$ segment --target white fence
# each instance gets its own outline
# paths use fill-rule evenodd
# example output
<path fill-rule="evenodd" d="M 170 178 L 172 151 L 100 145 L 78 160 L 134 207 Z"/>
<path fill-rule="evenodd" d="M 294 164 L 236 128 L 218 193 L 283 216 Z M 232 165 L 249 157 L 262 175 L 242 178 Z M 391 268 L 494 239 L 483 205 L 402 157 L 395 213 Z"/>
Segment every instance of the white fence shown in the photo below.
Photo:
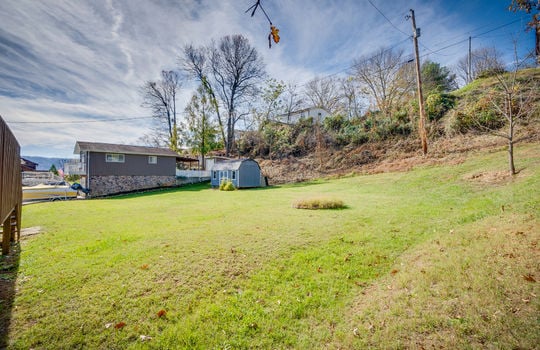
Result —
<path fill-rule="evenodd" d="M 207 170 L 178 170 L 177 168 L 176 172 L 176 176 L 178 177 L 193 178 L 210 178 L 211 176 L 211 171 Z"/>

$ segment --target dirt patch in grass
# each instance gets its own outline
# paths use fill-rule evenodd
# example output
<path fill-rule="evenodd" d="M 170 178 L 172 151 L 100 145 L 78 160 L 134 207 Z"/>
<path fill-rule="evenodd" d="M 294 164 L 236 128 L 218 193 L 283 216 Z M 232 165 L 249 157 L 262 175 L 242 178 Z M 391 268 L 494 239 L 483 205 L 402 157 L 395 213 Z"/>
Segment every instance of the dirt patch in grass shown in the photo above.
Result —
<path fill-rule="evenodd" d="M 40 226 L 33 226 L 35 227 L 30 227 L 21 229 L 21 238 L 25 238 L 31 236 L 36 235 L 42 232 L 42 227 Z"/>
<path fill-rule="evenodd" d="M 388 275 L 362 291 L 351 305 L 348 317 L 350 330 L 344 330 L 345 338 L 337 347 L 350 348 L 416 348 L 420 349 L 443 348 L 536 348 L 540 342 L 540 325 L 537 318 L 540 305 L 540 223 L 533 216 L 503 215 L 474 224 L 475 229 L 465 226 L 439 236 L 401 257 Z"/>
<path fill-rule="evenodd" d="M 475 183 L 482 184 L 503 184 L 513 179 L 513 177 L 509 171 L 483 171 L 485 172 L 480 172 L 464 175 L 464 179 Z"/>

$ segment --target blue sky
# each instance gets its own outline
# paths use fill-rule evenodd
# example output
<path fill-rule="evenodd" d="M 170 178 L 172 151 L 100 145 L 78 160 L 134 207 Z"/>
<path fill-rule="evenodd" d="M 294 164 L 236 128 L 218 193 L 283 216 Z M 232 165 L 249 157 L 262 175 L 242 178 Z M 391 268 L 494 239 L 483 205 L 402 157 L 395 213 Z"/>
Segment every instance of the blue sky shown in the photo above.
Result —
<path fill-rule="evenodd" d="M 523 32 L 530 16 L 507 11 L 509 0 L 462 1 L 340 0 L 260 0 L 271 19 L 280 30 L 281 42 L 269 49 L 267 39 L 269 28 L 267 20 L 260 11 L 252 18 L 245 12 L 256 0 L 1 0 L 0 5 L 0 112 L 21 144 L 23 155 L 62 157 L 71 157 L 76 140 L 116 143 L 135 144 L 150 128 L 149 111 L 141 107 L 140 87 L 145 81 L 157 79 L 162 69 L 175 69 L 182 46 L 189 43 L 200 45 L 229 34 L 243 34 L 260 53 L 271 77 L 301 85 L 313 78 L 334 74 L 345 74 L 354 59 L 371 54 L 383 47 L 396 46 L 412 54 L 411 23 L 405 18 L 411 8 L 415 10 L 417 26 L 421 28 L 420 49 L 422 60 L 429 59 L 452 68 L 467 52 L 467 37 L 472 36 L 473 48 L 495 46 L 504 56 L 506 62 L 511 63 L 514 37 L 521 53 L 532 50 L 534 45 L 534 34 Z M 187 80 L 182 89 L 180 103 L 183 107 L 196 86 Z"/>

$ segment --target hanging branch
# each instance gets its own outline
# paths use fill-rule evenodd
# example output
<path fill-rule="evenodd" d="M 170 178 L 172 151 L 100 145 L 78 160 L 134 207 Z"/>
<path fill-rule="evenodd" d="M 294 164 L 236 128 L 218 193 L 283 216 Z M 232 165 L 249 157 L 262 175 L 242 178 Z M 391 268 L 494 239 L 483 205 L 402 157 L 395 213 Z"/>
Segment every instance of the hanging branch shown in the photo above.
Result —
<path fill-rule="evenodd" d="M 270 32 L 268 36 L 269 48 L 271 48 L 271 43 L 272 39 L 276 44 L 280 41 L 279 30 L 272 23 L 272 22 L 263 7 L 259 0 L 257 0 L 256 3 L 246 10 L 245 13 L 251 11 L 251 16 L 252 18 L 255 14 L 257 8 L 260 8 L 265 16 L 269 22 L 270 26 Z"/>

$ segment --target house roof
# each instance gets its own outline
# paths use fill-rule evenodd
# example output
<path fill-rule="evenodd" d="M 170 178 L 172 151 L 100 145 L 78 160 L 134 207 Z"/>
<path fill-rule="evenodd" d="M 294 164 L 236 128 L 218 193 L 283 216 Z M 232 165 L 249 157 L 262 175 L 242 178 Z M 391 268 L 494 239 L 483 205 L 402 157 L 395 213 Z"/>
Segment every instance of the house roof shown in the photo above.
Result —
<path fill-rule="evenodd" d="M 255 160 L 246 158 L 247 159 L 222 160 L 224 161 L 222 161 L 216 162 L 213 166 L 211 170 L 238 170 L 243 162 L 250 161 L 255 162 L 258 166 L 258 164 Z"/>
<path fill-rule="evenodd" d="M 190 159 L 185 157 L 181 157 L 178 153 L 166 148 L 149 147 L 143 146 L 123 145 L 119 144 L 99 143 L 93 142 L 77 141 L 75 145 L 74 154 L 78 154 L 82 151 L 98 152 L 103 153 L 117 153 L 130 154 L 149 155 L 162 156 L 175 157 L 181 159 Z"/>
<path fill-rule="evenodd" d="M 20 158 L 21 162 L 21 165 L 37 165 L 35 166 L 39 165 L 39 164 L 22 157 Z"/>

